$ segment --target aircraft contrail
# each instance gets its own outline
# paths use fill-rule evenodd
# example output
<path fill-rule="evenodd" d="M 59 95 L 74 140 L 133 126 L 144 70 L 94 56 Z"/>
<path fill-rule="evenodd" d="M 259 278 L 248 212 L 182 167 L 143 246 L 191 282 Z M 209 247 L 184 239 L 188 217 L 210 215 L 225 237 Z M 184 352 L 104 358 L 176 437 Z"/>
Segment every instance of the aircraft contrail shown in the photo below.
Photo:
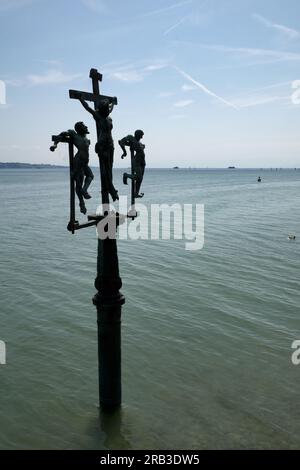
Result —
<path fill-rule="evenodd" d="M 233 108 L 239 111 L 239 107 L 219 96 L 210 90 L 204 85 L 193 78 L 188 74 L 182 70 L 175 66 L 174 65 L 175 70 L 188 80 L 195 85 L 205 93 L 213 97 L 222 102 L 228 106 Z"/>

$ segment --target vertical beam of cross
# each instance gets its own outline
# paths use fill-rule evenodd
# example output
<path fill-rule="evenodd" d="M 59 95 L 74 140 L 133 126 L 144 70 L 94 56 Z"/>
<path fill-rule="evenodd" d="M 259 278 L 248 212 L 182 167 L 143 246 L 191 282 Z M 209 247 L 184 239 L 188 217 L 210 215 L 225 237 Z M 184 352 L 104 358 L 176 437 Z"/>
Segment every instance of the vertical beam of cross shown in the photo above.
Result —
<path fill-rule="evenodd" d="M 75 191 L 74 170 L 74 150 L 73 143 L 69 141 L 69 156 L 70 178 L 70 219 L 69 226 L 71 230 L 72 234 L 74 234 L 75 220 Z"/>
<path fill-rule="evenodd" d="M 93 95 L 100 98 L 100 89 L 99 84 L 102 80 L 102 74 L 97 71 L 99 70 L 91 68 L 89 77 L 91 78 L 92 82 Z M 100 156 L 99 157 L 100 172 L 101 184 L 102 204 L 109 204 L 109 194 L 106 185 L 105 180 L 106 182 L 103 165 Z M 98 140 L 100 133 L 100 126 L 98 122 L 96 120 L 96 124 L 97 140 Z M 97 107 L 97 103 L 95 99 L 94 104 L 94 108 L 96 111 Z"/>

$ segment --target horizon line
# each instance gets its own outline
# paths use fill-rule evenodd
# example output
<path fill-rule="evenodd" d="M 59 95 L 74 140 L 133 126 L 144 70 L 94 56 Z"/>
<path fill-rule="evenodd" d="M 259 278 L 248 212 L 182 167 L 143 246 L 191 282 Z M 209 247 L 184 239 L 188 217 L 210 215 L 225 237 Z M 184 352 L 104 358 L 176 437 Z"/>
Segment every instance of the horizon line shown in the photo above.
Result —
<path fill-rule="evenodd" d="M 225 166 L 227 167 L 219 166 L 215 166 L 211 167 L 207 166 L 199 167 L 190 166 L 182 167 L 177 166 L 169 167 L 162 167 L 148 166 L 145 168 L 150 169 L 161 170 L 163 169 L 168 170 L 172 169 L 173 170 L 216 170 L 220 169 L 239 170 L 250 170 L 279 169 L 300 169 L 300 167 L 290 166 L 257 166 L 253 167 L 247 166 Z M 51 163 L 45 162 L 47 163 L 38 162 L 34 163 L 28 162 L 1 162 L 0 160 L 0 165 L 19 165 L 42 166 L 48 166 L 60 169 L 69 168 L 69 165 L 63 165 Z M 113 169 L 123 170 L 127 170 L 130 166 L 124 167 L 114 167 Z M 91 168 L 98 168 L 98 166 L 90 165 Z"/>

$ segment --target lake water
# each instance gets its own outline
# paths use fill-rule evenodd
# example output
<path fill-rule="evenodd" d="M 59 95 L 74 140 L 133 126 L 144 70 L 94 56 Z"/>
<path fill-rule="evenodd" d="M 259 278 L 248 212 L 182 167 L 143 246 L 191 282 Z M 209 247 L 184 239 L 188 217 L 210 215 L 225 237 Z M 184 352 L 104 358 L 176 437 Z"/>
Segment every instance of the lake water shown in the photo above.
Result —
<path fill-rule="evenodd" d="M 0 170 L 1 223 L 0 228 L 0 340 L 6 342 L 8 364 L 0 366 L 0 449 L 189 449 L 300 448 L 300 367 L 292 364 L 292 342 L 300 338 L 300 291 L 299 287 L 300 249 L 300 170 L 147 170 L 143 187 L 145 194 L 143 203 L 201 203 L 205 205 L 205 245 L 201 251 L 186 251 L 182 240 L 122 240 L 118 242 L 120 268 L 126 300 L 122 315 L 123 403 L 121 410 L 110 416 L 98 412 L 96 312 L 92 302 L 96 264 L 96 237 L 94 228 L 82 230 L 72 236 L 66 229 L 68 218 L 68 172 L 60 170 Z M 91 191 L 93 198 L 88 203 L 89 212 L 94 212 L 99 194 L 95 178 Z M 116 187 L 122 188 L 122 170 L 115 170 Z M 288 239 L 289 232 L 297 235 L 295 242 Z M 256 183 L 260 173 L 263 183 Z"/>

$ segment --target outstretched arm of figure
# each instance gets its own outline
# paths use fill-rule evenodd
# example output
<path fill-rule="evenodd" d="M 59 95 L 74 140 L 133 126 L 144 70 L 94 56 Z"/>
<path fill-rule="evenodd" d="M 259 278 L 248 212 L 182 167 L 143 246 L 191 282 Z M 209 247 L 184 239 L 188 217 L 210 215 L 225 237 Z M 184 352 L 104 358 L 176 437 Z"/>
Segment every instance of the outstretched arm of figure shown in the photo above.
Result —
<path fill-rule="evenodd" d="M 127 156 L 127 152 L 125 147 L 126 143 L 125 144 L 126 139 L 125 138 L 118 141 L 118 142 L 123 152 L 123 154 L 121 156 L 122 159 L 126 157 Z"/>
<path fill-rule="evenodd" d="M 122 148 L 123 154 L 121 157 L 122 159 L 126 157 L 127 155 L 126 147 L 124 146 L 130 146 L 131 144 L 127 137 L 126 137 L 122 139 L 118 142 L 121 148 Z"/>
<path fill-rule="evenodd" d="M 67 142 L 71 140 L 71 138 L 70 131 L 65 131 L 58 135 L 53 139 L 54 145 L 53 144 L 50 148 L 50 151 L 54 152 L 58 146 L 58 143 L 61 142 Z"/>
<path fill-rule="evenodd" d="M 130 136 L 128 136 L 118 141 L 119 144 L 122 149 L 123 153 L 121 157 L 122 159 L 126 157 L 127 156 L 127 152 L 125 146 L 130 146 L 131 144 L 129 137 Z"/>
<path fill-rule="evenodd" d="M 96 119 L 96 113 L 87 103 L 82 97 L 79 97 L 79 99 L 83 107 Z"/>

